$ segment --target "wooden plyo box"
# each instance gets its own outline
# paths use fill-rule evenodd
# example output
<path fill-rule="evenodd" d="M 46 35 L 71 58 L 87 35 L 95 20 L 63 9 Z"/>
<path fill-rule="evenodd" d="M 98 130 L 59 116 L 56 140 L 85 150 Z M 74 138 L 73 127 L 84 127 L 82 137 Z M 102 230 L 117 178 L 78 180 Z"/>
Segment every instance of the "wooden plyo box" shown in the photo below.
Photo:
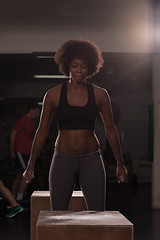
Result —
<path fill-rule="evenodd" d="M 62 211 L 40 211 L 40 212 L 36 226 L 36 240 L 72 240 L 70 239 L 79 240 L 133 240 L 133 224 L 125 218 L 122 214 L 117 211 L 105 211 L 101 212 L 89 211 L 74 212 Z"/>
<path fill-rule="evenodd" d="M 31 197 L 31 219 L 30 224 L 31 236 L 31 240 L 36 240 L 36 224 L 40 210 L 49 210 L 51 209 L 50 204 L 50 192 L 48 191 L 34 191 Z M 74 191 L 72 195 L 72 196 L 69 207 L 69 211 L 82 211 L 87 209 L 84 197 L 82 191 Z"/>

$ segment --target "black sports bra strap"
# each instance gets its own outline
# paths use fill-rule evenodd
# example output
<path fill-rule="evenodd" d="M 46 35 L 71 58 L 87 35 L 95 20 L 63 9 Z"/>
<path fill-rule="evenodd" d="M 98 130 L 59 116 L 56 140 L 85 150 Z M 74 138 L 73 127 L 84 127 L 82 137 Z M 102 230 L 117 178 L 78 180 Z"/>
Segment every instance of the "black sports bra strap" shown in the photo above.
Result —
<path fill-rule="evenodd" d="M 67 82 L 66 82 L 64 83 L 63 83 L 61 87 L 60 100 L 60 104 L 62 104 L 66 103 L 67 99 Z"/>
<path fill-rule="evenodd" d="M 91 102 L 92 105 L 93 103 L 96 104 L 95 98 L 93 85 L 91 83 L 87 82 L 88 88 L 88 102 L 92 101 Z"/>

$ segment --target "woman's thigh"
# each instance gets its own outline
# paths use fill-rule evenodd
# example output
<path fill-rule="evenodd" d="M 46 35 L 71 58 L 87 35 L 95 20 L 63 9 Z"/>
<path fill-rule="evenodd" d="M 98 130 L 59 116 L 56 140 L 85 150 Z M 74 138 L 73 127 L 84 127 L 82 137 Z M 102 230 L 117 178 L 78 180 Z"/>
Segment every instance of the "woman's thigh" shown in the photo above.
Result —
<path fill-rule="evenodd" d="M 49 174 L 49 183 L 51 202 L 51 208 L 54 210 L 67 210 L 72 193 L 76 182 L 76 178 L 74 166 L 74 161 L 71 159 L 65 157 L 64 154 L 59 153 L 55 152 L 53 156 Z"/>
<path fill-rule="evenodd" d="M 90 210 L 102 211 L 105 210 L 105 206 L 106 188 L 106 175 L 102 157 L 100 153 L 98 152 L 88 157 L 88 159 L 83 159 L 81 162 L 80 174 L 79 179 L 80 185 L 85 196 L 88 207 L 89 211 Z"/>

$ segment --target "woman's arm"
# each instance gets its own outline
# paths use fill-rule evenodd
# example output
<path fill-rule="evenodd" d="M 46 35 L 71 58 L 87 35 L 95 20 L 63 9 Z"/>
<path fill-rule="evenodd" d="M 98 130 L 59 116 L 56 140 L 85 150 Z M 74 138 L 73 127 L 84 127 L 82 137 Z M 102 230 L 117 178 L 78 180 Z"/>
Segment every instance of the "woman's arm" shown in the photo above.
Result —
<path fill-rule="evenodd" d="M 44 145 L 46 138 L 47 137 L 50 124 L 50 123 L 54 109 L 52 98 L 52 94 L 51 92 L 47 92 L 44 98 L 43 103 L 42 109 L 39 126 L 34 137 L 32 146 L 30 158 L 28 163 L 27 168 L 23 175 L 26 180 L 26 182 L 30 182 L 34 177 L 34 169 L 35 163 Z"/>
<path fill-rule="evenodd" d="M 110 98 L 106 90 L 102 89 L 101 90 L 101 95 L 100 93 L 101 98 L 100 103 L 100 113 L 103 120 L 106 134 L 111 147 L 114 153 L 117 163 L 117 172 L 116 170 L 117 175 L 118 183 L 122 181 L 122 182 L 126 180 L 127 176 L 127 171 L 124 165 L 124 162 L 121 151 L 120 142 L 117 130 L 115 125 L 114 122 L 111 106 Z"/>

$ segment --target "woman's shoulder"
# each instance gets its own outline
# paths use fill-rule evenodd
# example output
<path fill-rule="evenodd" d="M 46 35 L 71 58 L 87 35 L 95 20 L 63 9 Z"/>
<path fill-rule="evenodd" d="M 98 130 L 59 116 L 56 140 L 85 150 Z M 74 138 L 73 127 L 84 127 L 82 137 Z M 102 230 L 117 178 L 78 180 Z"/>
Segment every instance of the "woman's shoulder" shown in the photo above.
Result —
<path fill-rule="evenodd" d="M 45 93 L 44 100 L 48 102 L 48 103 L 51 102 L 55 104 L 53 105 L 57 105 L 59 101 L 60 95 L 62 84 L 59 84 L 59 85 L 50 89 Z"/>
<path fill-rule="evenodd" d="M 105 97 L 109 97 L 108 91 L 104 88 L 102 87 L 100 87 L 94 84 L 92 84 L 94 91 L 94 92 L 96 96 L 101 98 Z"/>
<path fill-rule="evenodd" d="M 51 95 L 53 94 L 57 94 L 55 93 L 60 92 L 62 85 L 63 84 L 61 84 L 57 85 L 57 86 L 50 89 L 45 93 Z"/>
<path fill-rule="evenodd" d="M 45 96 L 49 97 L 50 98 L 55 98 L 59 96 L 61 91 L 62 84 L 61 84 L 57 85 L 57 86 L 50 89 L 46 92 Z"/>

